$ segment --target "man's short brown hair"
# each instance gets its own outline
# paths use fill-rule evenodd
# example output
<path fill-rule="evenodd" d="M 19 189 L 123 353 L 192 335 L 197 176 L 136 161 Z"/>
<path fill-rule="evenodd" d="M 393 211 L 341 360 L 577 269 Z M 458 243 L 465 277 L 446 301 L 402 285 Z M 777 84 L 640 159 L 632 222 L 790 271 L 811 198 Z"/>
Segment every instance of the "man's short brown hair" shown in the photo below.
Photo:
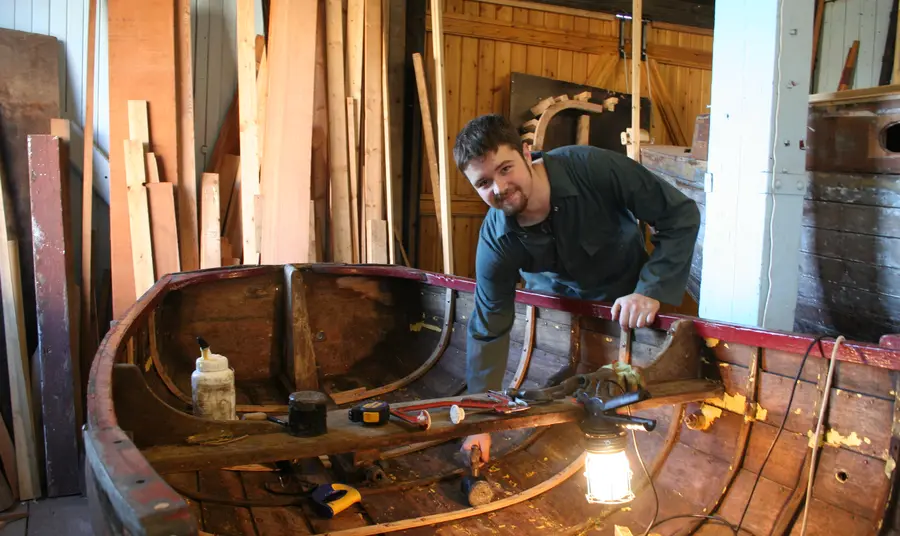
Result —
<path fill-rule="evenodd" d="M 505 144 L 510 146 L 514 149 L 524 158 L 523 149 L 523 143 L 516 128 L 503 116 L 498 114 L 486 114 L 469 121 L 457 135 L 453 152 L 457 167 L 462 173 L 473 159 L 481 158 L 490 152 L 496 152 L 500 146 Z"/>

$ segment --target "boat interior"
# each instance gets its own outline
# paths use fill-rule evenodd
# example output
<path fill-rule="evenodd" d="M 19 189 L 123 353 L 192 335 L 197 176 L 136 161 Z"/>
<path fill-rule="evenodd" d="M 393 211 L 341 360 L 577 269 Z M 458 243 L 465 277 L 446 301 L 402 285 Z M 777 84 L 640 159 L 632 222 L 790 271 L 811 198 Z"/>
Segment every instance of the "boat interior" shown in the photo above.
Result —
<path fill-rule="evenodd" d="M 466 397 L 466 325 L 474 306 L 473 281 L 394 267 L 313 264 L 222 269 L 167 276 L 145 294 L 105 337 L 91 372 L 86 430 L 88 490 L 109 533 L 250 535 L 477 534 L 553 535 L 649 534 L 827 534 L 868 535 L 892 528 L 898 433 L 895 422 L 900 354 L 884 345 L 759 330 L 662 314 L 652 327 L 635 329 L 627 341 L 605 305 L 519 291 L 504 384 L 507 393 L 542 392 L 602 372 L 619 381 L 631 371 L 650 396 L 627 408 L 629 415 L 655 420 L 652 430 L 627 431 L 627 452 L 634 498 L 623 504 L 592 504 L 585 499 L 583 410 L 570 393 L 507 415 L 474 411 L 452 424 L 445 408 L 431 410 L 428 430 L 394 419 L 383 427 L 368 427 L 348 420 L 347 410 L 364 401 L 383 400 L 395 408 L 425 400 Z M 208 342 L 212 352 L 226 356 L 235 376 L 238 421 L 213 421 L 192 416 L 191 377 L 199 353 L 198 336 Z M 291 436 L 277 421 L 288 413 L 288 397 L 295 391 L 320 391 L 329 396 L 327 434 L 312 438 Z M 481 470 L 494 495 L 486 505 L 470 506 L 460 484 L 468 470 L 459 448 L 465 435 L 492 432 L 490 459 Z M 361 498 L 332 517 L 323 516 L 310 498 L 311 490 L 326 483 L 352 485 Z M 590 395 L 610 398 L 618 393 L 598 384 Z"/>

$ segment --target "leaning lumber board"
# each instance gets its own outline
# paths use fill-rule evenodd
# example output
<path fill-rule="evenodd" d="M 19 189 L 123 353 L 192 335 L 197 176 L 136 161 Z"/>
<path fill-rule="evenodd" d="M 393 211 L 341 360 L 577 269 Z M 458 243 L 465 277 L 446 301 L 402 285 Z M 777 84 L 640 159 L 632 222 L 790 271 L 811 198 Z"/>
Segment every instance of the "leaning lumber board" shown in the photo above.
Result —
<path fill-rule="evenodd" d="M 631 45 L 632 59 L 631 63 L 632 69 L 632 96 L 632 132 L 640 132 L 640 97 L 641 93 L 642 61 L 641 37 L 643 24 L 632 24 L 632 38 Z M 638 162 L 642 161 L 640 148 L 641 142 L 641 136 L 632 136 L 630 144 L 627 148 L 630 157 Z M 633 0 L 633 8 L 632 12 L 633 20 L 642 21 L 642 0 Z"/>
<path fill-rule="evenodd" d="M 154 268 L 157 280 L 165 275 L 181 271 L 181 262 L 179 249 L 174 187 L 172 183 L 151 181 L 145 185 L 149 201 L 150 218 Z"/>
<path fill-rule="evenodd" d="M 311 156 L 311 179 L 310 190 L 311 206 L 310 221 L 315 221 L 315 225 L 310 227 L 310 237 L 309 262 L 316 262 L 316 259 L 325 260 L 324 246 L 328 246 L 323 236 L 326 229 L 325 223 L 329 209 L 329 184 L 330 180 L 329 159 L 329 127 L 328 112 L 326 15 L 324 2 L 318 2 L 317 17 L 317 33 L 315 51 L 315 62 Z"/>
<path fill-rule="evenodd" d="M 235 183 L 238 177 L 240 164 L 240 157 L 235 155 L 226 155 L 218 172 L 220 189 L 220 219 L 222 228 L 221 230 L 222 236 L 226 236 L 225 231 L 228 221 L 229 210 L 232 200 L 232 194 L 235 189 Z"/>
<path fill-rule="evenodd" d="M 29 157 L 29 177 L 31 184 L 31 219 L 35 237 L 33 244 L 35 275 L 35 290 L 39 338 L 41 399 L 47 491 L 49 497 L 80 493 L 80 477 L 78 447 L 78 426 L 80 419 L 80 385 L 77 362 L 71 352 L 73 326 L 66 311 L 70 310 L 74 287 L 73 256 L 69 233 L 68 164 L 62 160 L 59 137 L 46 135 L 33 135 L 28 137 Z"/>
<path fill-rule="evenodd" d="M 204 173 L 202 177 L 201 232 L 201 269 L 219 267 L 221 266 L 220 206 L 219 195 L 219 175 L 212 173 Z"/>
<path fill-rule="evenodd" d="M 11 209 L 12 204 L 7 193 L 7 183 L 2 158 L 0 158 L 0 297 L 2 301 L 6 356 L 9 382 L 13 432 L 15 443 L 19 498 L 24 501 L 38 498 L 41 494 L 37 447 L 35 438 L 30 371 L 27 355 L 19 253 Z"/>
<path fill-rule="evenodd" d="M 8 214 L 9 220 L 14 227 L 20 250 L 24 314 L 27 341 L 22 339 L 30 356 L 37 344 L 32 236 L 27 138 L 28 134 L 49 134 L 52 118 L 60 117 L 60 91 L 59 42 L 53 37 L 12 30 L 0 29 L 0 115 L 0 151 L 4 159 L 10 210 Z"/>
<path fill-rule="evenodd" d="M 129 222 L 129 227 L 131 235 L 132 255 L 131 263 L 136 291 L 141 295 L 155 283 L 149 215 L 148 201 L 145 186 L 145 160 L 141 142 L 137 140 L 124 140 L 125 165 Z"/>
<path fill-rule="evenodd" d="M 387 242 L 388 238 L 387 227 L 387 222 L 383 220 L 368 220 L 366 223 L 366 231 L 367 241 L 369 248 L 369 254 L 368 263 L 379 264 L 388 264 Z"/>
<path fill-rule="evenodd" d="M 421 111 L 424 144 L 428 161 L 429 177 L 432 188 L 438 232 L 442 235 L 441 197 L 439 181 L 438 161 L 436 151 L 433 125 L 427 83 L 421 53 L 413 53 L 413 61 L 417 84 L 419 103 Z"/>
<path fill-rule="evenodd" d="M 442 247 L 444 270 L 445 274 L 452 274 L 454 270 L 454 254 L 453 250 L 450 187 L 450 169 L 448 150 L 446 95 L 444 65 L 444 56 L 442 14 L 442 2 L 438 0 L 432 0 L 431 4 L 433 49 L 435 72 L 435 84 L 438 154 L 439 154 L 439 191 L 441 199 L 441 220 L 445 223 L 442 234 Z"/>
<path fill-rule="evenodd" d="M 260 176 L 260 161 L 258 157 L 258 136 L 256 87 L 255 6 L 253 0 L 237 0 L 237 32 L 240 142 L 241 156 L 241 219 L 243 260 L 244 264 L 258 264 L 260 248 L 257 239 L 256 226 L 256 198 L 259 194 Z"/>
<path fill-rule="evenodd" d="M 280 264 L 307 261 L 309 254 L 309 200 L 311 196 L 311 172 L 314 88 L 315 81 L 317 21 L 317 2 L 313 0 L 273 0 L 271 4 L 270 27 L 267 55 L 269 74 L 269 87 L 266 124 L 266 143 L 262 164 L 262 192 L 263 214 L 261 262 L 265 264 Z M 246 171 L 246 159 L 242 149 L 242 195 L 247 196 Z M 244 242 L 247 247 L 246 225 Z M 245 248 L 245 265 L 248 253 Z"/>
<path fill-rule="evenodd" d="M 146 165 L 146 173 L 147 183 L 157 183 L 161 182 L 159 173 L 158 162 L 155 153 L 149 152 L 145 153 Z"/>
<path fill-rule="evenodd" d="M 178 225 L 178 242 L 180 246 L 180 263 L 185 271 L 195 270 L 199 265 L 197 198 L 197 191 L 193 90 L 191 11 L 192 0 L 177 0 L 177 42 L 176 46 L 177 74 L 178 155 L 179 178 L 177 183 Z"/>
<path fill-rule="evenodd" d="M 350 210 L 352 250 L 352 263 L 360 262 L 361 255 L 360 232 L 359 190 L 358 163 L 358 139 L 356 127 L 356 122 L 352 120 L 358 108 L 353 97 L 347 97 L 348 161 L 350 192 Z"/>
<path fill-rule="evenodd" d="M 83 139 L 82 188 L 82 214 L 81 233 L 82 237 L 81 268 L 81 359 L 82 385 L 86 385 L 89 377 L 89 363 L 93 356 L 99 343 L 93 304 L 92 274 L 93 222 L 93 172 L 94 130 L 94 75 L 95 67 L 97 0 L 89 0 L 89 6 L 85 77 L 86 82 Z"/>
<path fill-rule="evenodd" d="M 364 209 L 364 221 L 384 219 L 384 170 L 382 162 L 383 152 L 382 53 L 383 38 L 382 33 L 382 0 L 370 0 L 366 2 L 365 17 L 364 80 L 363 146 L 363 171 L 365 208 Z"/>
<path fill-rule="evenodd" d="M 340 0 L 326 0 L 326 20 L 328 91 L 329 139 L 329 154 L 331 189 L 331 206 L 333 257 L 333 262 L 346 263 L 353 262 L 350 205 L 350 188 L 348 168 L 348 149 L 347 130 L 344 126 L 348 120 L 346 103 L 343 34 L 343 12 Z"/>
<path fill-rule="evenodd" d="M 234 257 L 242 258 L 242 228 L 241 207 L 242 201 L 241 186 L 240 157 L 235 157 L 236 172 L 231 195 L 222 229 L 222 236 L 227 237 L 231 244 Z"/>
<path fill-rule="evenodd" d="M 134 286 L 131 235 L 129 230 L 128 191 L 125 174 L 123 143 L 129 136 L 127 105 L 128 100 L 146 100 L 149 106 L 149 123 L 152 127 L 153 150 L 160 159 L 162 180 L 178 185 L 178 116 L 176 108 L 176 66 L 175 39 L 176 31 L 175 8 L 172 0 L 148 0 L 136 3 L 130 0 L 108 0 L 108 47 L 110 156 L 110 220 L 113 293 L 113 314 L 117 317 L 133 304 L 138 294 Z"/>
<path fill-rule="evenodd" d="M 394 220 L 394 192 L 391 144 L 390 97 L 389 90 L 388 75 L 390 0 L 383 0 L 382 59 L 382 88 L 383 127 L 384 191 L 385 203 L 387 216 L 386 223 L 388 231 L 384 234 L 388 244 L 388 263 L 396 264 L 395 240 L 393 238 Z"/>
<path fill-rule="evenodd" d="M 357 105 L 353 115 L 347 117 L 353 120 L 353 127 L 358 136 L 361 131 L 361 113 L 363 73 L 363 50 L 365 27 L 365 0 L 347 0 L 347 37 L 346 41 L 348 98 L 352 98 Z M 359 144 L 358 138 L 353 141 L 358 152 Z"/>

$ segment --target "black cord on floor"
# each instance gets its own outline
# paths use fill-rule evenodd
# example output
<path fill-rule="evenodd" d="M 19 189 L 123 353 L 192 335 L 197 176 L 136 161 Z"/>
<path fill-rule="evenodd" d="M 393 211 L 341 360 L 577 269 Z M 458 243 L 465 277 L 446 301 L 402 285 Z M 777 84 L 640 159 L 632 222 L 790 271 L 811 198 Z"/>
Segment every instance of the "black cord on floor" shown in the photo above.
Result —
<path fill-rule="evenodd" d="M 792 402 L 805 364 L 813 348 L 817 343 L 821 345 L 822 340 L 831 336 L 826 335 L 819 335 L 811 342 L 802 359 L 797 373 L 794 379 L 787 405 L 783 418 L 775 437 L 772 442 L 766 454 L 752 486 L 749 496 L 736 529 L 740 530 L 752 499 L 754 493 L 765 467 L 774 448 L 784 428 L 789 415 Z M 824 359 L 824 350 L 820 348 L 820 353 Z"/>

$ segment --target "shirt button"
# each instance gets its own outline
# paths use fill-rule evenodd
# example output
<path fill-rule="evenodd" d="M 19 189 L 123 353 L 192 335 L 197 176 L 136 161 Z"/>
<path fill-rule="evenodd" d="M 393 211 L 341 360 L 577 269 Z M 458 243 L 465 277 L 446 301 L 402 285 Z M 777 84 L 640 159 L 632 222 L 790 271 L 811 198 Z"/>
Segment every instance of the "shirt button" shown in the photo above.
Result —
<path fill-rule="evenodd" d="M 554 212 L 558 212 L 559 208 L 560 207 L 556 206 L 554 208 Z"/>
<path fill-rule="evenodd" d="M 523 238 L 527 238 L 526 239 L 529 237 L 527 236 L 529 235 L 525 234 L 524 233 Z"/>

